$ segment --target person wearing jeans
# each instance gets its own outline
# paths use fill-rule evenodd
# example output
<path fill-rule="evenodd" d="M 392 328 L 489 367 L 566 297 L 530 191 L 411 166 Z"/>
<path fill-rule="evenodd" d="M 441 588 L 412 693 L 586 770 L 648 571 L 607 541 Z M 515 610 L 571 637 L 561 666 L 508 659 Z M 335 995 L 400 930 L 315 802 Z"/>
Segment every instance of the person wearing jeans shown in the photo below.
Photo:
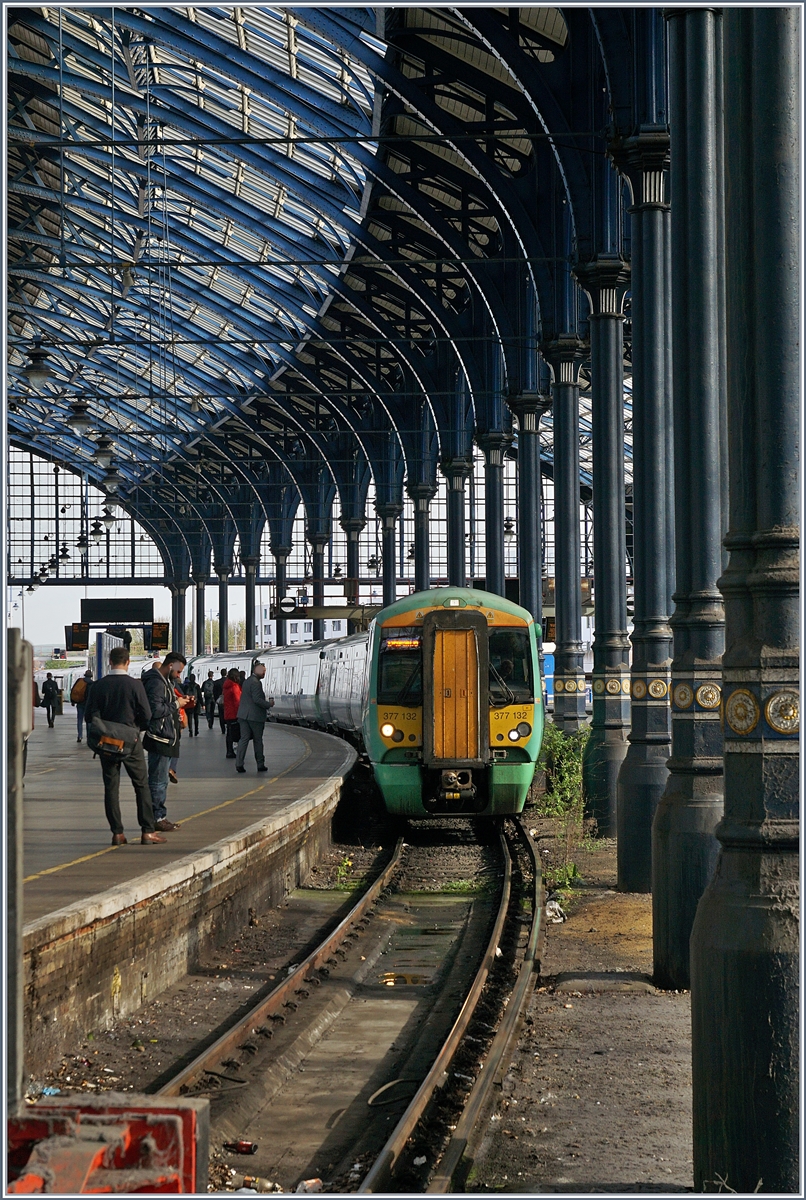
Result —
<path fill-rule="evenodd" d="M 180 733 L 179 709 L 186 704 L 186 697 L 175 693 L 175 682 L 181 674 L 186 662 L 185 658 L 176 652 L 169 652 L 163 661 L 144 674 L 143 681 L 152 711 L 152 717 L 145 740 L 145 745 L 148 751 L 148 778 L 157 829 L 161 832 L 171 832 L 180 828 L 179 824 L 171 821 L 167 815 L 166 801 L 171 761 L 178 752 Z"/>

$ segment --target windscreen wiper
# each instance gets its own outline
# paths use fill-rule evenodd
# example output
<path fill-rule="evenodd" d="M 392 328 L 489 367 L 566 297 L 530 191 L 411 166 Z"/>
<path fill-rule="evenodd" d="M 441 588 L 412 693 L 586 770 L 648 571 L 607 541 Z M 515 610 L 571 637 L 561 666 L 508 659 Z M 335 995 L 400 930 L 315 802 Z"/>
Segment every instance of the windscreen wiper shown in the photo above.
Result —
<path fill-rule="evenodd" d="M 489 694 L 489 704 L 493 707 L 501 707 L 507 704 L 515 703 L 516 698 L 514 693 L 492 663 L 490 663 L 490 672 L 502 689 L 505 697 L 503 701 L 497 702 L 493 699 L 491 692 Z"/>
<path fill-rule="evenodd" d="M 398 694 L 396 699 L 392 703 L 402 705 L 408 697 L 415 681 L 419 675 L 421 670 L 421 664 L 418 662 L 414 667 L 402 689 Z"/>

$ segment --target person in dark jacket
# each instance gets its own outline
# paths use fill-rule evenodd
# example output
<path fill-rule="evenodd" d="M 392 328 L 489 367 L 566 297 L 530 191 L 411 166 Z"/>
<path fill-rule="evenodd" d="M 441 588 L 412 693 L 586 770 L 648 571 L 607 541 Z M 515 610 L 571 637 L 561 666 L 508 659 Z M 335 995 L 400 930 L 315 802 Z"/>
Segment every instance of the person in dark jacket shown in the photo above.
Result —
<path fill-rule="evenodd" d="M 263 735 L 266 718 L 274 702 L 272 698 L 266 699 L 262 681 L 265 674 L 265 663 L 255 662 L 251 676 L 244 682 L 238 713 L 240 728 L 240 738 L 237 756 L 236 769 L 240 774 L 245 772 L 244 761 L 249 740 L 253 740 L 258 773 L 267 771 L 264 758 Z"/>
<path fill-rule="evenodd" d="M 187 719 L 189 736 L 198 736 L 199 726 L 199 712 L 201 705 L 201 689 L 197 683 L 195 675 L 191 673 L 185 682 L 182 690 L 188 701 L 185 713 Z"/>
<path fill-rule="evenodd" d="M 42 688 L 42 704 L 46 710 L 47 720 L 49 728 L 54 728 L 54 720 L 58 704 L 59 689 L 57 684 L 53 677 L 51 672 L 48 672 Z"/>
<path fill-rule="evenodd" d="M 152 715 L 150 705 L 142 682 L 129 678 L 129 653 L 126 647 L 115 647 L 110 654 L 110 673 L 94 683 L 89 692 L 85 709 L 85 718 L 88 730 L 96 714 L 102 719 L 141 731 L 147 728 Z M 99 753 L 104 784 L 104 801 L 106 816 L 112 832 L 112 846 L 122 845 L 127 841 L 122 824 L 119 801 L 120 768 L 125 767 L 134 787 L 142 844 L 162 843 L 167 840 L 155 832 L 155 822 L 142 745 L 138 736 L 132 750 L 122 759 Z"/>
<path fill-rule="evenodd" d="M 214 697 L 219 719 L 222 735 L 226 732 L 223 704 L 223 688 L 227 673 L 227 668 L 221 668 L 220 678 L 214 681 Z"/>
<path fill-rule="evenodd" d="M 240 739 L 240 724 L 238 718 L 238 711 L 242 693 L 242 687 L 239 673 L 236 668 L 231 668 L 224 682 L 222 695 L 227 733 L 226 734 L 226 758 L 236 758 L 234 743 Z"/>
<path fill-rule="evenodd" d="M 214 673 L 211 669 L 208 673 L 207 679 L 201 686 L 201 692 L 203 697 L 206 716 L 209 728 L 212 729 L 214 721 L 216 702 Z"/>
<path fill-rule="evenodd" d="M 186 705 L 188 699 L 177 694 L 176 688 L 187 659 L 177 652 L 169 652 L 163 661 L 144 673 L 143 682 L 152 712 L 145 743 L 148 754 L 148 777 L 157 829 L 161 832 L 171 832 L 180 828 L 179 824 L 168 820 L 166 802 L 171 759 L 179 754 L 180 728 L 179 708 Z"/>
<path fill-rule="evenodd" d="M 77 718 L 77 742 L 82 743 L 83 728 L 85 717 L 86 706 L 93 679 L 92 670 L 86 670 L 82 678 L 75 682 L 70 694 L 70 702 L 75 705 Z"/>

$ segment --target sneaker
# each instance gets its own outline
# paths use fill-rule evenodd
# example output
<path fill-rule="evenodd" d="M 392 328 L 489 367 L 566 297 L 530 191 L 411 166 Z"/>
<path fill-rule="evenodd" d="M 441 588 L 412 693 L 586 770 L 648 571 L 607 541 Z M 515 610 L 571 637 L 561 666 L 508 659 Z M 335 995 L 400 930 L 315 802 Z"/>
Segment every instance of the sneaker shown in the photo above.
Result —
<path fill-rule="evenodd" d="M 166 818 L 164 818 L 157 821 L 155 828 L 161 832 L 170 832 L 178 830 L 181 827 L 179 823 L 175 823 Z"/>
<path fill-rule="evenodd" d="M 228 759 L 236 759 L 236 754 L 232 753 L 228 754 L 224 756 Z"/>
<path fill-rule="evenodd" d="M 81 743 L 82 742 L 82 738 L 81 737 L 77 737 L 77 743 Z"/>
<path fill-rule="evenodd" d="M 152 844 L 166 843 L 167 839 L 154 832 L 148 833 L 143 831 L 141 838 L 141 844 L 147 845 Z"/>
<path fill-rule="evenodd" d="M 236 772 L 239 773 L 245 773 L 246 771 L 245 767 L 240 766 L 236 766 Z"/>
<path fill-rule="evenodd" d="M 259 773 L 266 772 L 268 771 L 268 767 L 264 765 L 257 767 L 258 774 Z"/>

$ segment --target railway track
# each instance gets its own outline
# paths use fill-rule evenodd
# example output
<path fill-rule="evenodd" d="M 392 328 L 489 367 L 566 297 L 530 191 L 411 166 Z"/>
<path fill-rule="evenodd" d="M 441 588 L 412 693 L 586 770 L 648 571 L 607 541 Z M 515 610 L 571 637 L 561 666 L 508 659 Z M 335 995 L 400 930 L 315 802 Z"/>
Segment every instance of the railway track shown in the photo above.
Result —
<path fill-rule="evenodd" d="M 506 1063 L 534 977 L 542 925 L 540 868 L 530 837 L 516 819 L 498 830 L 499 894 L 406 893 L 392 887 L 408 855 L 418 852 L 400 841 L 384 871 L 330 935 L 247 1015 L 157 1090 L 159 1095 L 197 1094 L 211 1097 L 211 1142 L 246 1140 L 258 1145 L 257 1155 L 246 1160 L 246 1173 L 285 1182 L 317 1176 L 326 1180 L 325 1189 L 366 1193 L 401 1190 L 444 1192 L 466 1176 L 502 1070 Z M 481 999 L 490 1018 L 490 990 L 497 992 L 498 1016 L 494 1021 L 480 1019 Z M 495 974 L 517 978 L 503 1005 L 503 978 L 494 983 Z M 528 927 L 524 929 L 524 884 L 527 877 Z"/>

